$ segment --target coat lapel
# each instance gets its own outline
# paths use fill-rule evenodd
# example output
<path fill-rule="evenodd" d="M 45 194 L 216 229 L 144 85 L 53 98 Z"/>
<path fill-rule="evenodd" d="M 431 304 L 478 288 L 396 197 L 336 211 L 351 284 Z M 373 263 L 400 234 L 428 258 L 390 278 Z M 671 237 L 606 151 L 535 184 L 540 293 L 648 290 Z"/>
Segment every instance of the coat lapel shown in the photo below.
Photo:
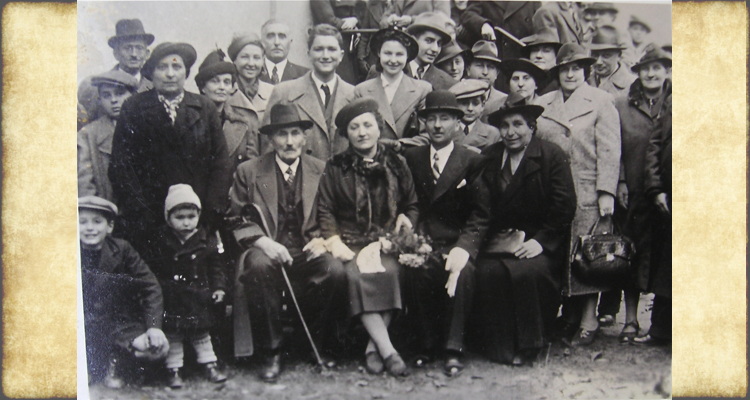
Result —
<path fill-rule="evenodd" d="M 543 116 L 561 125 L 569 131 L 570 131 L 570 121 L 566 112 L 563 100 L 562 91 L 558 90 L 552 93 L 554 93 L 545 104 L 540 104 L 545 108 Z"/>
<path fill-rule="evenodd" d="M 416 156 L 417 162 L 415 166 L 415 170 L 413 171 L 415 184 L 421 186 L 428 198 L 431 199 L 435 188 L 434 177 L 432 173 L 432 161 L 430 158 L 430 146 L 420 146 Z"/>
<path fill-rule="evenodd" d="M 431 202 L 434 202 L 441 196 L 449 190 L 456 187 L 465 174 L 467 163 L 467 158 L 462 151 L 464 149 L 459 146 L 455 146 L 448 159 L 444 169 L 437 181 L 433 194 L 431 198 Z"/>
<path fill-rule="evenodd" d="M 103 272 L 113 273 L 120 264 L 117 259 L 120 251 L 118 247 L 111 238 L 106 238 L 104 244 L 102 248 L 101 257 L 99 265 L 101 267 L 106 267 L 106 269 L 99 270 Z"/>
<path fill-rule="evenodd" d="M 391 105 L 394 120 L 398 120 L 402 115 L 410 110 L 415 101 L 418 101 L 415 95 L 416 90 L 416 86 L 413 79 L 406 76 L 404 76 L 400 83 L 399 87 L 398 87 Z"/>
<path fill-rule="evenodd" d="M 573 19 L 572 15 L 569 11 L 569 6 L 565 5 L 562 3 L 557 3 L 560 8 L 560 13 L 565 21 L 569 29 L 573 32 L 578 36 L 579 34 L 579 30 L 574 20 Z"/>
<path fill-rule="evenodd" d="M 517 169 L 510 182 L 501 196 L 499 206 L 502 206 L 511 200 L 518 192 L 527 180 L 527 176 L 537 172 L 541 168 L 536 159 L 540 156 L 540 151 L 537 139 L 533 137 Z"/>
<path fill-rule="evenodd" d="M 590 86 L 585 84 L 573 92 L 573 93 L 563 105 L 564 109 L 569 121 L 571 121 L 576 118 L 593 112 L 595 107 L 592 96 L 590 96 L 592 90 L 595 90 Z M 559 94 L 562 98 L 561 90 Z"/>
<path fill-rule="evenodd" d="M 327 132 L 335 134 L 337 128 L 335 125 L 335 117 L 341 109 L 349 103 L 353 88 L 347 90 L 343 87 L 346 83 L 341 77 L 337 75 L 337 81 L 336 86 L 333 97 L 334 101 L 333 106 L 333 117 L 331 122 L 333 126 Z M 331 139 L 329 136 L 329 140 Z"/>
<path fill-rule="evenodd" d="M 290 92 L 288 100 L 297 104 L 300 109 L 309 116 L 310 120 L 317 124 L 322 131 L 328 133 L 328 128 L 325 120 L 325 116 L 319 100 L 317 91 L 314 86 L 310 72 L 299 79 L 301 79 L 304 84 L 298 86 L 294 86 Z"/>
<path fill-rule="evenodd" d="M 392 108 L 389 104 L 387 97 L 382 86 L 382 78 L 379 74 L 377 78 L 365 82 L 370 82 L 367 88 L 369 96 L 374 98 L 379 103 L 379 110 L 384 120 L 390 127 L 394 133 L 398 134 L 398 133 Z"/>
<path fill-rule="evenodd" d="M 322 172 L 305 156 L 303 155 L 301 159 L 302 171 L 302 193 L 303 211 L 304 219 L 303 224 L 306 225 L 310 218 L 315 200 Z"/>
<path fill-rule="evenodd" d="M 194 125 L 201 118 L 200 111 L 202 106 L 196 95 L 188 92 L 185 92 L 183 101 L 180 107 L 178 108 L 175 120 L 175 126 L 179 126 L 188 129 Z"/>
<path fill-rule="evenodd" d="M 259 169 L 256 182 L 257 189 L 260 193 L 272 218 L 272 225 L 274 226 L 269 227 L 274 237 L 277 224 L 278 224 L 278 187 L 276 179 L 275 162 L 275 157 L 272 152 L 267 156 L 259 166 Z"/>

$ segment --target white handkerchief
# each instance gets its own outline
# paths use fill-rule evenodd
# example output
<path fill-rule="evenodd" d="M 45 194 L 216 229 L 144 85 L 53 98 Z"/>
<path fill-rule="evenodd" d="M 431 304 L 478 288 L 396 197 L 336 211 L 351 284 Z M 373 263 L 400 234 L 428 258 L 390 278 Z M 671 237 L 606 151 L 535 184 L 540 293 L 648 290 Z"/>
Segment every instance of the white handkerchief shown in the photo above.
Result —
<path fill-rule="evenodd" d="M 467 185 L 467 183 L 465 179 L 463 179 L 456 188 L 457 189 L 459 189 Z"/>
<path fill-rule="evenodd" d="M 356 263 L 361 274 L 366 274 L 384 272 L 386 271 L 382 265 L 380 256 L 381 246 L 381 242 L 373 242 L 361 250 L 357 256 Z"/>

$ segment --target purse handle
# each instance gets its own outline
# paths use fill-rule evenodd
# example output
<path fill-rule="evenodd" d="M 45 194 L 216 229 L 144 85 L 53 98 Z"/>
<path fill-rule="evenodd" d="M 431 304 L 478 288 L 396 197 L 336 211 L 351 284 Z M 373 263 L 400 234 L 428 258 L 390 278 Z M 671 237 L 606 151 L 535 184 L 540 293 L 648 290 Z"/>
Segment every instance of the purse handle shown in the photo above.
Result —
<path fill-rule="evenodd" d="M 589 233 L 589 235 L 594 235 L 598 226 L 600 221 L 605 218 L 610 220 L 610 224 L 611 228 L 613 234 L 617 234 L 620 235 L 621 231 L 619 225 L 612 215 L 604 217 L 600 216 L 592 227 Z M 601 234 L 607 234 L 608 232 L 606 231 Z"/>

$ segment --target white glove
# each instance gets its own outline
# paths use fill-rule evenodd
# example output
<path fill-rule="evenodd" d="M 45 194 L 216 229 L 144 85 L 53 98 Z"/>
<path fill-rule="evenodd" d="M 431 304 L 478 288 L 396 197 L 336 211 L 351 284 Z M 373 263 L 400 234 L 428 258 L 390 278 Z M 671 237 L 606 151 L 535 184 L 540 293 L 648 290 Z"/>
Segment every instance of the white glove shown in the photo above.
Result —
<path fill-rule="evenodd" d="M 411 222 L 408 217 L 407 217 L 403 214 L 399 214 L 396 221 L 394 231 L 394 233 L 398 234 L 400 232 L 401 228 L 405 227 L 409 229 L 409 230 L 413 230 L 413 226 Z"/>
<path fill-rule="evenodd" d="M 450 274 L 445 287 L 449 296 L 454 298 L 458 279 L 462 270 L 466 265 L 470 256 L 467 251 L 459 247 L 454 247 L 450 252 L 446 260 L 445 270 L 450 272 Z"/>
<path fill-rule="evenodd" d="M 336 235 L 331 237 L 324 242 L 329 252 L 336 258 L 342 261 L 346 262 L 352 260 L 356 254 L 352 250 L 341 241 L 340 236 Z"/>
<path fill-rule="evenodd" d="M 377 273 L 387 271 L 382 265 L 380 255 L 382 243 L 378 242 L 372 242 L 361 250 L 357 256 L 356 263 L 361 274 Z"/>
<path fill-rule="evenodd" d="M 326 244 L 324 239 L 320 238 L 314 238 L 306 244 L 302 250 L 306 253 L 306 260 L 308 261 L 316 258 L 324 254 L 327 250 Z"/>
<path fill-rule="evenodd" d="M 486 23 L 482 25 L 481 32 L 482 37 L 484 40 L 488 40 L 495 41 L 496 39 L 494 28 L 488 23 Z"/>

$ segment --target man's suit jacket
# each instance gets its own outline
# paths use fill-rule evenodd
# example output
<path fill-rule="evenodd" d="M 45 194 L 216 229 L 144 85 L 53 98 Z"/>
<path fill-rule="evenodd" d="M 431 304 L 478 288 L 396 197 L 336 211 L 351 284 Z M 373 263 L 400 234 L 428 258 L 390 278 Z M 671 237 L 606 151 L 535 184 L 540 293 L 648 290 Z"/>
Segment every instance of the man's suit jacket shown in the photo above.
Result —
<path fill-rule="evenodd" d="M 385 123 L 381 132 L 381 138 L 394 139 L 401 139 L 407 124 L 412 113 L 423 106 L 424 99 L 428 93 L 432 91 L 432 87 L 428 82 L 415 80 L 407 75 L 403 77 L 391 104 L 388 103 L 387 97 L 383 88 L 381 74 L 374 78 L 361 83 L 354 88 L 354 98 L 369 97 L 373 98 L 379 103 L 379 111 L 383 118 Z"/>
<path fill-rule="evenodd" d="M 531 19 L 535 30 L 542 28 L 550 28 L 557 31 L 561 43 L 582 43 L 582 38 L 580 20 L 576 21 L 568 9 L 574 6 L 561 2 L 544 2 Z M 573 13 L 577 12 L 574 8 Z"/>
<path fill-rule="evenodd" d="M 283 74 L 280 79 L 279 83 L 293 80 L 303 76 L 310 70 L 305 67 L 295 64 L 290 61 L 288 61 Z M 271 71 L 267 71 L 265 64 L 264 65 L 258 79 L 264 82 L 268 83 L 272 83 L 270 75 Z"/>
<path fill-rule="evenodd" d="M 354 87 L 337 76 L 336 88 L 332 94 L 333 110 L 330 126 L 326 123 L 325 113 L 319 93 L 312 78 L 312 70 L 301 77 L 291 81 L 281 83 L 275 86 L 267 106 L 268 111 L 277 103 L 283 101 L 296 104 L 300 110 L 302 118 L 311 120 L 314 124 L 308 133 L 305 154 L 311 155 L 321 160 L 326 161 L 334 155 L 343 151 L 348 147 L 348 140 L 344 137 L 336 134 L 335 117 L 342 108 L 352 100 Z M 273 150 L 268 141 L 262 138 L 264 154 Z M 270 111 L 264 115 L 262 126 L 270 124 Z"/>
<path fill-rule="evenodd" d="M 611 75 L 601 80 L 598 86 L 596 84 L 595 72 L 592 71 L 592 73 L 589 78 L 589 85 L 596 87 L 609 93 L 615 98 L 622 94 L 627 93 L 631 85 L 637 78 L 637 76 L 631 72 L 630 68 L 622 62 L 620 62 L 617 70 Z"/>
<path fill-rule="evenodd" d="M 447 90 L 458 82 L 450 75 L 434 65 L 431 65 L 424 74 L 422 80 L 430 83 L 434 90 Z M 407 64 L 407 68 L 403 71 L 411 77 L 415 76 L 412 70 L 410 64 Z"/>
<path fill-rule="evenodd" d="M 541 2 L 523 1 L 471 1 L 461 17 L 462 24 L 474 37 L 481 37 L 481 29 L 484 23 L 489 23 L 494 27 L 500 27 L 519 39 L 533 34 L 532 17 L 541 6 Z M 499 58 L 502 60 L 520 58 L 522 47 L 501 33 L 495 32 Z"/>
<path fill-rule="evenodd" d="M 479 120 L 477 120 L 468 135 L 463 135 L 463 132 L 459 132 L 459 136 L 456 143 L 466 146 L 474 147 L 480 150 L 501 140 L 500 133 L 496 127 L 486 124 Z"/>
<path fill-rule="evenodd" d="M 278 204 L 279 198 L 275 156 L 275 152 L 271 152 L 260 157 L 243 163 L 237 169 L 229 195 L 230 200 L 229 217 L 238 217 L 242 215 L 244 206 L 256 206 L 263 216 L 269 231 L 267 236 L 276 241 L 278 224 Z M 316 235 L 317 225 L 317 198 L 318 186 L 326 163 L 311 156 L 302 155 L 300 161 L 301 173 L 298 169 L 295 179 L 302 179 L 302 189 L 301 198 L 303 209 L 304 220 L 301 226 L 303 235 L 307 240 Z M 238 242 L 248 239 L 252 240 L 266 235 L 265 229 L 254 222 L 237 223 L 232 227 L 235 238 Z"/>
<path fill-rule="evenodd" d="M 479 174 L 483 159 L 481 155 L 462 146 L 455 145 L 439 178 L 435 184 L 430 155 L 430 144 L 405 150 L 404 155 L 412 174 L 418 199 L 419 213 L 419 219 L 418 228 L 427 235 L 439 245 L 451 246 L 458 240 L 462 233 L 467 220 L 473 211 L 472 184 Z"/>

